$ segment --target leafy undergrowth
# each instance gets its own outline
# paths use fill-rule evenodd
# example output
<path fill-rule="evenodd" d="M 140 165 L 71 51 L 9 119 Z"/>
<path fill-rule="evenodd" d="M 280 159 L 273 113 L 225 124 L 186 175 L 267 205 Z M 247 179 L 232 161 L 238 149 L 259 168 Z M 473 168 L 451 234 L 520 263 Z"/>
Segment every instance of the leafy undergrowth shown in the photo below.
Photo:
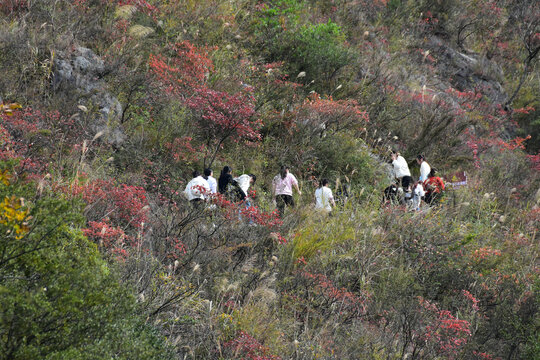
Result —
<path fill-rule="evenodd" d="M 2 358 L 255 359 L 532 359 L 540 352 L 539 325 L 538 232 L 540 223 L 538 102 L 539 6 L 536 2 L 492 0 L 439 2 L 278 0 L 267 1 L 117 0 L 7 0 L 0 3 L 0 234 L 0 353 Z M 449 183 L 457 172 L 467 173 L 467 185 L 448 189 L 438 205 L 417 211 L 381 204 L 382 190 L 390 184 L 387 162 L 390 148 L 401 150 L 416 177 L 420 171 L 412 159 L 421 152 Z M 206 206 L 194 207 L 181 195 L 193 169 L 213 168 L 216 178 L 224 165 L 233 166 L 233 174 L 255 173 L 258 181 L 250 188 L 251 208 L 223 196 L 213 196 Z M 280 218 L 271 198 L 271 180 L 285 163 L 299 180 L 302 196 L 295 195 L 297 206 Z M 313 211 L 313 192 L 320 178 L 330 178 L 338 206 L 330 217 Z"/>

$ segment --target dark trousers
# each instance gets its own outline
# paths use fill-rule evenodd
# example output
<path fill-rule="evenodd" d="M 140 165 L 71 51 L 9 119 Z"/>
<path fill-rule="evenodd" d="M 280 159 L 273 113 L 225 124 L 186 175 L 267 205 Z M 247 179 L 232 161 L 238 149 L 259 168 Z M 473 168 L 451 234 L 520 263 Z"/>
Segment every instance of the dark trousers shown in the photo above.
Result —
<path fill-rule="evenodd" d="M 430 205 L 434 205 L 437 204 L 440 199 L 441 195 L 440 193 L 428 192 L 425 195 L 425 202 Z"/>
<path fill-rule="evenodd" d="M 286 206 L 294 207 L 295 205 L 293 196 L 289 195 L 279 194 L 281 195 L 276 195 L 276 204 L 280 217 L 283 216 L 284 210 Z"/>
<path fill-rule="evenodd" d="M 409 186 L 413 183 L 413 178 L 410 176 L 405 176 L 401 178 L 401 184 L 404 191 L 406 191 Z"/>

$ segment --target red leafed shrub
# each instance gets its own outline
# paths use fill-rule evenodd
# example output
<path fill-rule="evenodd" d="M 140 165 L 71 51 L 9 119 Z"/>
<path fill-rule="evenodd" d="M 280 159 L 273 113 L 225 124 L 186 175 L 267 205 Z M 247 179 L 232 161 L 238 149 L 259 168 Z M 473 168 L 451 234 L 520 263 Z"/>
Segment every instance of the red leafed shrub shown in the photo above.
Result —
<path fill-rule="evenodd" d="M 363 296 L 359 296 L 352 292 L 344 288 L 337 288 L 329 278 L 322 274 L 311 273 L 307 271 L 304 271 L 300 273 L 303 278 L 312 281 L 312 285 L 314 286 L 315 293 L 321 294 L 327 304 L 327 305 L 336 304 L 338 305 L 338 311 L 340 315 L 346 315 L 356 317 L 364 315 L 366 312 L 367 299 L 369 298 L 369 294 L 363 294 Z"/>
<path fill-rule="evenodd" d="M 470 256 L 473 261 L 477 263 L 480 262 L 496 257 L 500 257 L 502 254 L 500 250 L 494 249 L 489 246 L 481 248 L 475 250 Z"/>
<path fill-rule="evenodd" d="M 149 65 L 151 71 L 158 81 L 166 87 L 166 91 L 183 99 L 197 88 L 201 87 L 205 84 L 207 76 L 215 69 L 212 61 L 208 56 L 209 48 L 199 48 L 187 41 L 184 41 L 171 46 L 176 56 L 168 59 L 161 55 L 150 55 Z"/>
<path fill-rule="evenodd" d="M 433 303 L 420 297 L 419 302 L 424 311 L 424 315 L 428 315 L 431 319 L 426 321 L 425 325 L 419 334 L 419 338 L 425 343 L 431 346 L 438 355 L 444 355 L 452 358 L 458 354 L 458 353 L 468 341 L 471 335 L 471 325 L 468 321 L 459 319 L 453 316 L 450 311 L 440 309 Z"/>
<path fill-rule="evenodd" d="M 261 125 L 261 119 L 254 119 L 255 111 L 254 99 L 251 95 L 243 93 L 230 94 L 205 88 L 201 88 L 196 92 L 194 96 L 187 100 L 186 104 L 201 115 L 197 125 L 209 136 L 222 142 L 231 135 L 236 142 L 241 139 L 256 140 L 260 138 L 258 129 Z"/>
<path fill-rule="evenodd" d="M 322 129 L 335 129 L 335 131 L 345 130 L 347 129 L 361 131 L 365 129 L 366 124 L 369 120 L 369 114 L 359 105 L 357 101 L 352 99 L 344 100 L 334 100 L 331 98 L 322 98 L 317 94 L 312 94 L 301 106 L 298 110 L 298 120 L 307 125 L 317 126 Z"/>
<path fill-rule="evenodd" d="M 28 0 L 4 0 L 0 1 L 0 12 L 6 15 L 8 15 L 26 10 L 28 5 Z"/>
<path fill-rule="evenodd" d="M 25 108 L 23 111 L 14 111 L 11 115 L 0 113 L 0 122 L 16 141 L 22 142 L 25 135 L 37 131 L 43 123 L 44 115 L 39 110 L 35 110 L 31 108 Z"/>
<path fill-rule="evenodd" d="M 0 149 L 0 157 L 3 159 L 20 159 L 20 169 L 34 173 L 38 173 L 46 163 L 32 150 L 40 151 L 39 146 L 35 147 L 33 135 L 44 128 L 44 124 L 52 119 L 58 119 L 60 116 L 58 112 L 48 113 L 44 114 L 38 110 L 29 107 L 23 110 L 6 113 L 0 113 L 0 140 L 2 143 L 2 149 Z"/>
<path fill-rule="evenodd" d="M 114 256 L 117 261 L 123 261 L 127 259 L 129 254 L 129 250 L 141 244 L 137 242 L 135 237 L 127 235 L 122 228 L 111 225 L 109 219 L 106 218 L 101 222 L 90 221 L 88 225 L 89 227 L 83 230 L 84 235 L 97 244 L 100 248 Z"/>
<path fill-rule="evenodd" d="M 249 141 L 255 141 L 260 139 L 260 135 L 259 130 L 262 125 L 262 121 L 255 116 L 255 99 L 249 94 L 245 93 L 229 94 L 225 92 L 217 91 L 204 87 L 197 90 L 195 94 L 190 98 L 186 100 L 186 104 L 193 110 L 196 115 L 196 124 L 200 132 L 200 136 L 207 146 L 208 152 L 205 156 L 205 164 L 212 164 L 217 154 L 229 139 L 234 142 L 238 142 L 242 140 Z"/>
<path fill-rule="evenodd" d="M 491 360 L 494 359 L 492 355 L 488 353 L 484 352 L 473 351 L 473 355 L 475 355 L 477 359 L 487 360 Z"/>
<path fill-rule="evenodd" d="M 190 136 L 186 136 L 174 139 L 174 141 L 165 145 L 169 150 L 173 158 L 176 162 L 195 163 L 202 159 L 207 151 L 204 145 L 195 146 L 191 144 L 193 140 Z"/>
<path fill-rule="evenodd" d="M 210 48 L 199 48 L 187 41 L 172 45 L 175 56 L 168 59 L 162 55 L 151 55 L 149 62 L 150 71 L 166 92 L 180 99 L 192 110 L 195 116 L 195 122 L 201 142 L 205 144 L 206 152 L 204 157 L 205 165 L 211 165 L 217 154 L 223 147 L 228 139 L 232 139 L 237 142 L 243 140 L 254 141 L 260 139 L 259 129 L 262 125 L 261 120 L 255 116 L 255 99 L 251 92 L 254 88 L 247 86 L 242 91 L 232 94 L 212 89 L 207 86 L 207 78 L 214 69 L 213 63 L 209 56 Z"/>
<path fill-rule="evenodd" d="M 166 256 L 170 259 L 176 260 L 186 254 L 186 248 L 184 243 L 179 239 L 175 237 L 167 237 L 166 241 L 170 250 L 168 254 Z"/>
<path fill-rule="evenodd" d="M 535 170 L 540 171 L 540 153 L 539 153 L 535 155 L 528 155 L 528 159 L 529 159 L 532 165 Z"/>
<path fill-rule="evenodd" d="M 213 195 L 212 200 L 213 203 L 221 208 L 223 212 L 223 216 L 227 219 L 232 220 L 241 218 L 258 225 L 263 226 L 269 229 L 283 224 L 282 220 L 279 217 L 278 211 L 266 212 L 254 205 L 247 207 L 244 202 L 235 202 L 230 200 L 224 195 L 218 193 L 218 194 Z M 279 235 L 278 240 L 281 244 L 287 241 Z"/>
<path fill-rule="evenodd" d="M 71 192 L 76 195 L 82 195 L 83 200 L 90 206 L 87 209 L 89 219 L 92 220 L 100 221 L 107 217 L 115 224 L 130 226 L 136 229 L 140 229 L 147 220 L 148 214 L 148 204 L 145 190 L 141 187 L 122 184 L 118 186 L 107 180 L 96 180 L 84 185 L 74 185 Z"/>
<path fill-rule="evenodd" d="M 268 213 L 261 210 L 255 206 L 251 206 L 246 208 L 241 209 L 240 214 L 258 225 L 264 226 L 270 228 L 281 225 L 282 221 L 279 217 L 277 210 Z M 278 238 L 281 243 L 286 243 L 286 238 L 285 240 L 280 234 Z"/>
<path fill-rule="evenodd" d="M 472 309 L 475 311 L 478 311 L 479 309 L 478 305 L 479 301 L 476 297 L 473 296 L 470 292 L 466 290 L 462 290 L 462 293 L 465 298 L 471 302 Z"/>
<path fill-rule="evenodd" d="M 92 221 L 88 223 L 89 228 L 83 229 L 83 233 L 89 238 L 95 241 L 98 245 L 102 246 L 107 249 L 109 249 L 115 245 L 118 241 L 122 241 L 129 238 L 121 228 L 117 227 L 111 226 L 108 219 L 104 219 L 103 221 L 99 222 Z"/>
<path fill-rule="evenodd" d="M 224 344 L 224 348 L 231 350 L 235 355 L 235 359 L 239 354 L 241 359 L 258 360 L 277 360 L 282 359 L 278 356 L 269 354 L 269 348 L 264 346 L 258 341 L 250 335 L 244 331 L 240 331 L 236 338 Z"/>

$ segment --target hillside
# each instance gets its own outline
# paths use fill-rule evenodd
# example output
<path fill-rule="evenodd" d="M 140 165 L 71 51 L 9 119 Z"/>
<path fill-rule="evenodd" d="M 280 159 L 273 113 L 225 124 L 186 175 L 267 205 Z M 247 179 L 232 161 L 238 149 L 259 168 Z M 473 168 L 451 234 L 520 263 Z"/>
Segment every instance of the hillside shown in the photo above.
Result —
<path fill-rule="evenodd" d="M 0 359 L 536 359 L 540 351 L 540 286 L 538 257 L 540 214 L 540 3 L 527 0 L 268 0 L 0 0 L 0 255 Z M 417 155 L 421 153 L 447 184 L 443 196 L 433 206 L 423 202 L 418 210 L 399 203 L 382 203 L 383 191 L 394 181 L 391 150 L 402 154 L 415 180 L 421 175 Z M 214 195 L 202 203 L 190 202 L 183 193 L 195 170 L 212 169 L 216 180 L 225 166 L 232 167 L 232 176 L 256 174 L 247 194 L 249 205 L 236 196 Z M 299 183 L 293 194 L 295 205 L 280 212 L 271 190 L 282 165 L 287 165 Z M 316 188 L 325 177 L 337 203 L 330 216 L 314 209 Z"/>

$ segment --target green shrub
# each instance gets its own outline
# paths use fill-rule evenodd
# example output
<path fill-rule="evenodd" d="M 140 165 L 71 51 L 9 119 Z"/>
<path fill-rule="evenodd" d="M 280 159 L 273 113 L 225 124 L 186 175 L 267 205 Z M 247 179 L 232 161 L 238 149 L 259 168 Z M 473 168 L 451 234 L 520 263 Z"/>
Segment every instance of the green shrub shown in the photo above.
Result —
<path fill-rule="evenodd" d="M 345 38 L 339 26 L 330 20 L 326 23 L 302 25 L 297 31 L 288 31 L 281 34 L 269 44 L 269 56 L 272 61 L 285 61 L 292 80 L 311 85 L 307 89 L 323 93 L 327 93 L 333 90 L 331 81 L 337 79 L 338 72 L 352 61 L 352 51 L 345 46 Z M 301 72 L 306 72 L 304 77 L 296 78 Z"/>
<path fill-rule="evenodd" d="M 124 358 L 133 359 L 168 358 L 164 341 L 136 315 L 135 299 L 127 288 L 123 287 L 100 256 L 96 246 L 87 240 L 79 229 L 83 222 L 80 205 L 56 197 L 46 196 L 36 197 L 32 184 L 19 184 L 15 177 L 0 183 L 0 232 L 4 235 L 0 247 L 0 353 L 11 359 L 47 358 L 52 359 Z"/>
<path fill-rule="evenodd" d="M 330 19 L 323 23 L 314 23 L 310 19 L 316 15 L 305 13 L 306 5 L 303 1 L 287 0 L 273 2 L 271 6 L 266 6 L 257 12 L 256 20 L 252 27 L 258 52 L 263 54 L 269 62 L 284 61 L 290 76 L 291 80 L 309 85 L 305 90 L 314 90 L 320 93 L 328 93 L 333 90 L 330 81 L 337 79 L 338 72 L 352 61 L 352 53 L 345 43 L 345 36 L 339 25 Z M 304 71 L 306 76 L 296 76 Z"/>

